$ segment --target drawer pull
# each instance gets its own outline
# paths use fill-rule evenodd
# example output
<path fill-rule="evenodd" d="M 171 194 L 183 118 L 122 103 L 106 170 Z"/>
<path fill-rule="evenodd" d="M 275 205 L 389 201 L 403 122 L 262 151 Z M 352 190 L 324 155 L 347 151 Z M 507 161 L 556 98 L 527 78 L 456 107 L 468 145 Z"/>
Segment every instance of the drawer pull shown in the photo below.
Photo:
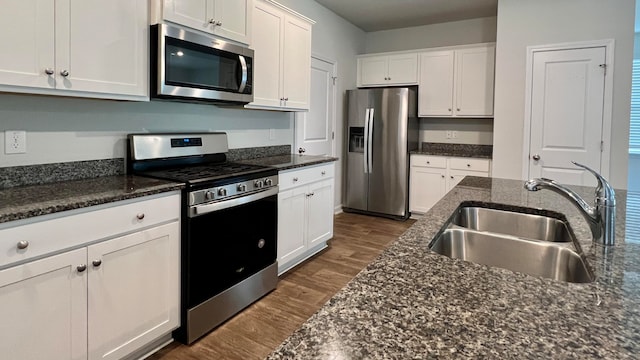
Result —
<path fill-rule="evenodd" d="M 471 167 L 471 164 L 467 164 L 467 167 Z"/>
<path fill-rule="evenodd" d="M 143 220 L 145 216 L 145 214 L 144 213 L 140 213 L 136 215 L 136 218 L 139 220 Z"/>
<path fill-rule="evenodd" d="M 17 242 L 17 249 L 22 250 L 26 249 L 29 246 L 29 242 L 25 240 L 24 240 Z"/>
<path fill-rule="evenodd" d="M 101 265 L 102 261 L 98 259 L 99 260 L 94 260 L 92 261 L 92 265 L 95 267 L 99 267 Z"/>
<path fill-rule="evenodd" d="M 449 177 L 452 179 L 454 179 L 454 177 L 452 176 Z"/>
<path fill-rule="evenodd" d="M 86 264 L 82 264 L 82 265 L 77 266 L 77 271 L 80 273 L 84 272 L 87 268 Z"/>
<path fill-rule="evenodd" d="M 430 161 L 427 161 L 426 164 L 430 164 Z"/>
<path fill-rule="evenodd" d="M 299 180 L 298 177 L 294 177 L 293 180 L 293 182 L 297 182 Z"/>
<path fill-rule="evenodd" d="M 322 171 L 321 174 L 321 175 L 325 175 L 326 173 L 326 171 Z"/>

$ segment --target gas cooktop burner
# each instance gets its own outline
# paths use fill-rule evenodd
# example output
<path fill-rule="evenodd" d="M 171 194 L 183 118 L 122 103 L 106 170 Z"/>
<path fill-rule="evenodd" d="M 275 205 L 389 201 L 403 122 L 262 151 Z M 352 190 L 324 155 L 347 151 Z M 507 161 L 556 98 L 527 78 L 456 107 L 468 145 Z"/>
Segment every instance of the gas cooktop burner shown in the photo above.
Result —
<path fill-rule="evenodd" d="M 195 166 L 184 166 L 177 168 L 173 168 L 147 172 L 146 175 L 175 181 L 191 183 L 197 183 L 216 180 L 234 176 L 240 176 L 263 172 L 271 169 L 265 166 L 233 163 L 229 161 L 224 163 L 199 165 Z"/>

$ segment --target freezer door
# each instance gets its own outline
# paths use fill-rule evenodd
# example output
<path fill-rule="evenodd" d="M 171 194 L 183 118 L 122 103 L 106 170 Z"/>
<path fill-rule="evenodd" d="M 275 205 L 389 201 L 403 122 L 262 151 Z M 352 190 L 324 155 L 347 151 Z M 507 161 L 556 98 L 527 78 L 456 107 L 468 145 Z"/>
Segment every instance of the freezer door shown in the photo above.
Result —
<path fill-rule="evenodd" d="M 409 89 L 404 88 L 373 89 L 373 113 L 372 120 L 369 126 L 372 134 L 370 153 L 371 159 L 371 164 L 369 168 L 368 211 L 403 217 L 407 215 L 408 187 L 408 154 L 407 135 L 409 111 Z"/>
<path fill-rule="evenodd" d="M 346 132 L 349 140 L 347 147 L 347 172 L 345 194 L 345 207 L 365 211 L 367 210 L 368 176 L 365 159 L 366 152 L 367 134 L 365 130 L 370 107 L 370 98 L 371 94 L 370 90 L 347 90 L 348 112 L 348 116 Z"/>

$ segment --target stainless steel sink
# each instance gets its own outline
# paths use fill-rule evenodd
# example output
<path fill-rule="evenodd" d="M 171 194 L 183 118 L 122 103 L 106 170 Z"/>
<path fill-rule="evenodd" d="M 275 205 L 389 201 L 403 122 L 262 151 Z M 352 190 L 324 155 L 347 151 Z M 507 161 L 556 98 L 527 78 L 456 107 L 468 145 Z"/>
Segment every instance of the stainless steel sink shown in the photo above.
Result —
<path fill-rule="evenodd" d="M 566 222 L 556 218 L 532 214 L 487 208 L 476 206 L 465 206 L 458 209 L 456 214 L 451 223 L 459 226 L 475 230 L 511 235 L 524 238 L 556 242 L 571 242 L 572 240 Z"/>
<path fill-rule="evenodd" d="M 454 213 L 428 246 L 432 251 L 449 257 L 561 281 L 580 283 L 592 282 L 595 278 L 579 252 L 581 251 L 567 222 L 559 218 L 533 214 L 536 210 L 523 208 L 518 210 L 523 212 L 500 209 L 501 204 L 468 205 L 463 203 Z"/>

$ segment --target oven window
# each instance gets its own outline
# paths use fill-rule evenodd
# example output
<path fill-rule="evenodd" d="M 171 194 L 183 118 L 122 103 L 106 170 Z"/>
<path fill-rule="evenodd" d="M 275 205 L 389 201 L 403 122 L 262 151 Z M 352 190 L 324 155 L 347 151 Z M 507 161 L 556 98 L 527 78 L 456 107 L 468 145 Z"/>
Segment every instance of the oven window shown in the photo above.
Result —
<path fill-rule="evenodd" d="M 237 92 L 240 86 L 241 68 L 238 55 L 169 37 L 166 37 L 165 60 L 165 80 L 167 85 L 201 88 L 215 90 Z"/>
<path fill-rule="evenodd" d="M 187 219 L 188 231 L 186 246 L 186 257 L 185 262 L 187 270 L 187 306 L 191 308 L 245 279 L 275 262 L 277 254 L 277 194 L 253 202 Z"/>

